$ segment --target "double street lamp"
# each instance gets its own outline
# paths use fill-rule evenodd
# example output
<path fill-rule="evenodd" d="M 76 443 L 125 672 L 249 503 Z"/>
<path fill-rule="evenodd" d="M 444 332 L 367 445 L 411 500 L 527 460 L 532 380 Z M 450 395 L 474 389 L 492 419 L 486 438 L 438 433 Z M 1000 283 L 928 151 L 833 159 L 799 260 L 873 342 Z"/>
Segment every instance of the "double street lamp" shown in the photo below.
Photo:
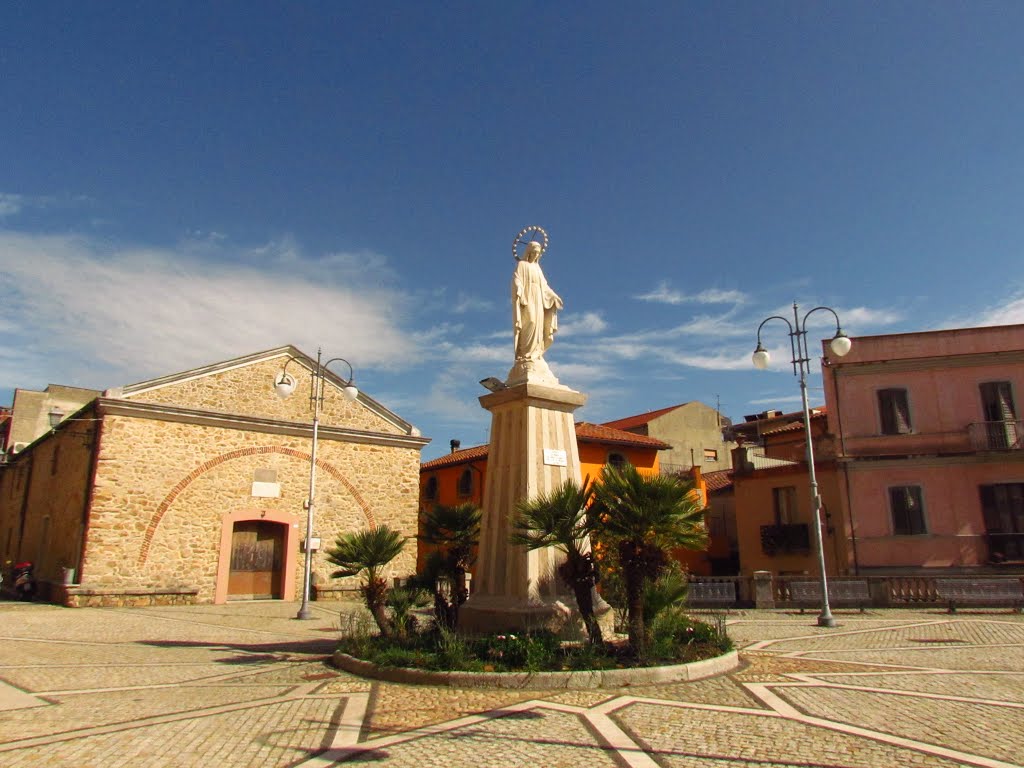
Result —
<path fill-rule="evenodd" d="M 295 618 L 304 620 L 313 618 L 309 603 L 311 587 L 312 559 L 313 551 L 316 547 L 313 531 L 316 471 L 319 421 L 324 395 L 324 384 L 330 364 L 339 361 L 348 366 L 349 374 L 348 379 L 342 379 L 342 393 L 350 401 L 355 401 L 358 396 L 358 389 L 353 385 L 354 374 L 351 364 L 343 358 L 336 357 L 321 364 L 321 351 L 318 347 L 316 366 L 311 372 L 310 407 L 313 413 L 311 454 L 308 498 L 306 504 L 307 517 L 306 521 L 305 556 L 302 603 Z M 288 365 L 295 359 L 290 357 L 274 381 L 275 392 L 282 399 L 289 397 L 295 390 L 297 383 L 296 378 L 287 372 Z"/>
<path fill-rule="evenodd" d="M 838 357 L 844 356 L 851 350 L 852 342 L 841 329 L 838 316 L 833 309 L 823 306 L 816 307 L 810 310 L 800 319 L 798 305 L 793 303 L 793 322 L 779 315 L 769 317 L 762 321 L 757 330 L 757 346 L 752 357 L 754 367 L 764 370 L 769 366 L 770 356 L 761 344 L 761 329 L 769 320 L 782 320 L 789 329 L 793 370 L 800 383 L 812 506 L 812 520 L 820 574 L 820 586 L 822 598 L 821 612 L 817 620 L 818 626 L 835 627 L 835 620 L 830 610 L 823 542 L 820 517 L 821 504 L 814 464 L 813 447 L 807 391 L 806 376 L 810 371 L 810 356 L 807 341 L 807 318 L 816 311 L 823 310 L 832 314 L 836 322 L 836 332 L 830 343 L 831 350 Z"/>

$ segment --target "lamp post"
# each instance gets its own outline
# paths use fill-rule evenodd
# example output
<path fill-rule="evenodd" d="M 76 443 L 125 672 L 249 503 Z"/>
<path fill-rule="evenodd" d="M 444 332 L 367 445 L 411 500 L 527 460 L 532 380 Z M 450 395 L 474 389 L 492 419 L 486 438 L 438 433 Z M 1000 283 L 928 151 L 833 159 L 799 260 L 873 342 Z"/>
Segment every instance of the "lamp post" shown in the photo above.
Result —
<path fill-rule="evenodd" d="M 321 349 L 318 348 L 316 366 L 311 373 L 310 406 L 313 412 L 311 456 L 308 497 L 305 505 L 307 514 L 306 522 L 305 555 L 302 602 L 296 618 L 304 620 L 313 618 L 309 603 L 311 584 L 313 541 L 313 531 L 318 435 L 320 411 L 323 403 L 323 393 L 324 381 L 330 364 L 339 361 L 343 362 L 349 367 L 349 378 L 343 380 L 343 394 L 350 402 L 358 398 L 358 389 L 353 385 L 354 373 L 351 364 L 343 358 L 336 357 L 321 364 Z M 289 397 L 293 392 L 297 383 L 295 378 L 287 372 L 288 365 L 295 358 L 289 358 L 274 382 L 274 388 L 277 395 L 283 399 Z"/>
<path fill-rule="evenodd" d="M 801 321 L 797 304 L 793 303 L 793 322 L 782 316 L 771 316 L 762 321 L 757 330 L 757 346 L 752 356 L 752 361 L 755 367 L 762 370 L 768 367 L 770 356 L 761 344 L 761 329 L 770 320 L 782 320 L 789 329 L 793 374 L 799 376 L 803 411 L 812 508 L 812 520 L 820 574 L 820 585 L 822 596 L 822 608 L 817 620 L 818 626 L 835 627 L 835 620 L 830 610 L 823 542 L 820 517 L 821 501 L 818 491 L 814 462 L 813 447 L 807 391 L 806 376 L 810 371 L 810 357 L 807 342 L 807 320 L 810 315 L 819 310 L 830 312 L 836 320 L 836 332 L 830 343 L 831 351 L 841 358 L 851 350 L 851 340 L 841 329 L 838 316 L 833 309 L 823 306 L 816 307 L 808 311 Z"/>

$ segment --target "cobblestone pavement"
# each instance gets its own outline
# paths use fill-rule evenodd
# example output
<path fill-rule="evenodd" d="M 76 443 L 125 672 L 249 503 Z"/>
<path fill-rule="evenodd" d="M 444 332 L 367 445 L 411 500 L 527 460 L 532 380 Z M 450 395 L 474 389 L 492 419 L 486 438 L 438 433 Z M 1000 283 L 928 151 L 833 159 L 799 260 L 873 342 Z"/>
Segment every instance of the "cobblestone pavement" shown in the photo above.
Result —
<path fill-rule="evenodd" d="M 691 683 L 584 691 L 465 690 L 398 685 L 364 680 L 331 668 L 325 663 L 341 625 L 358 609 L 354 604 L 316 603 L 314 621 L 294 620 L 295 605 L 277 602 L 143 609 L 78 609 L 0 602 L 0 763 L 4 768 L 122 766 L 293 766 L 297 768 L 368 764 L 416 768 L 532 766 L 696 766 L 717 768 L 947 766 L 1018 766 L 1024 763 L 1024 617 L 1006 612 L 878 611 L 839 614 L 837 628 L 818 628 L 814 616 L 777 611 L 731 613 L 728 630 L 741 651 L 742 666 L 733 673 Z"/>

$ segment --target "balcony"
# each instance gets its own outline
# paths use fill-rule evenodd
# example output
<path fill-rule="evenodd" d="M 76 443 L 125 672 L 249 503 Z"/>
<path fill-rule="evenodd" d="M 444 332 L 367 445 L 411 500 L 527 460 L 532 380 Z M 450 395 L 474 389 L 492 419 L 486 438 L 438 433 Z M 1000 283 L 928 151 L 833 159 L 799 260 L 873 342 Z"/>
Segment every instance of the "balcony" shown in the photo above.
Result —
<path fill-rule="evenodd" d="M 1024 533 L 1013 533 L 991 532 L 986 535 L 988 545 L 990 561 L 994 563 L 1017 563 L 1024 562 Z"/>
<path fill-rule="evenodd" d="M 809 554 L 810 548 L 809 526 L 805 524 L 788 524 L 782 525 L 760 526 L 761 545 L 763 553 L 770 556 L 775 555 L 793 554 L 804 555 Z"/>
<path fill-rule="evenodd" d="M 1012 450 L 1020 450 L 1024 441 L 1024 420 L 1004 420 L 972 423 L 967 427 L 972 447 L 976 450 L 989 451 Z"/>

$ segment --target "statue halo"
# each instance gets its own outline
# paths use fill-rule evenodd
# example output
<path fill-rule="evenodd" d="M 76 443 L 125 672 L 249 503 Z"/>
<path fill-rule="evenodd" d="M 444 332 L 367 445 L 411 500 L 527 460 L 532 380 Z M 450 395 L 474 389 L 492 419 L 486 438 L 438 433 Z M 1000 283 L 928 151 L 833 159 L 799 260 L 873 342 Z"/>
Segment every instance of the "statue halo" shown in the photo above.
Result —
<path fill-rule="evenodd" d="M 522 258 L 519 253 L 518 248 L 521 244 L 526 244 L 535 240 L 538 233 L 543 239 L 541 246 L 541 256 L 545 252 L 548 246 L 549 240 L 547 233 L 542 227 L 536 225 L 532 225 L 526 227 L 519 232 L 515 238 L 512 245 L 513 258 L 518 261 Z"/>

